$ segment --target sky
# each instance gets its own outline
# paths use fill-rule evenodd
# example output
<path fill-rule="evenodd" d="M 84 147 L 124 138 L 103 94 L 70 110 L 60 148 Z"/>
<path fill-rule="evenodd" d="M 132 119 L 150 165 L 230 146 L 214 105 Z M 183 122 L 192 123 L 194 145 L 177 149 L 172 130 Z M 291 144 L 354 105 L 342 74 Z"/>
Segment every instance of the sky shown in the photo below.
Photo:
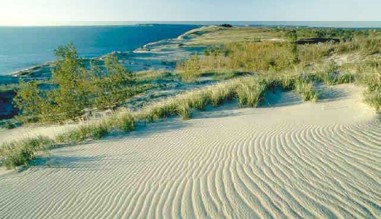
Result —
<path fill-rule="evenodd" d="M 56 25 L 121 21 L 381 21 L 381 15 L 380 11 L 381 5 L 381 0 L 0 0 L 0 26 L 21 26 L 44 25 Z"/>

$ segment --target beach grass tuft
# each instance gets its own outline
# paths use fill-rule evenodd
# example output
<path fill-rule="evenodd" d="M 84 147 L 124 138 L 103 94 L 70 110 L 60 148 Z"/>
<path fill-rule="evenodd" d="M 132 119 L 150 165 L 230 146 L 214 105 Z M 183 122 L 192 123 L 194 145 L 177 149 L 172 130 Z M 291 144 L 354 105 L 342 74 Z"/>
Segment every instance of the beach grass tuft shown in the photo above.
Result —
<path fill-rule="evenodd" d="M 29 166 L 31 161 L 36 157 L 39 152 L 45 151 L 51 149 L 56 145 L 52 139 L 45 137 L 37 137 L 35 138 L 31 138 L 10 143 L 3 145 L 0 149 L 0 164 L 9 168 L 15 168 L 22 165 L 25 166 Z"/>

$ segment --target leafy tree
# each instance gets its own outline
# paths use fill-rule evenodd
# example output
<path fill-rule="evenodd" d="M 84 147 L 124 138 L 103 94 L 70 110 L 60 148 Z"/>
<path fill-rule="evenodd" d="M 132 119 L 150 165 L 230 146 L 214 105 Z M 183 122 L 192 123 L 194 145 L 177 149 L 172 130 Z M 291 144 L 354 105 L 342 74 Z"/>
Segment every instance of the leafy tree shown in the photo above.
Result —
<path fill-rule="evenodd" d="M 81 115 L 84 108 L 90 105 L 89 93 L 87 89 L 89 81 L 89 72 L 86 70 L 82 61 L 79 57 L 76 49 L 73 44 L 69 44 L 66 46 L 60 47 L 54 51 L 57 58 L 57 60 L 52 71 L 52 82 L 58 85 L 57 89 L 52 90 L 50 97 L 54 99 L 56 118 L 60 120 L 67 119 L 74 119 Z"/>
<path fill-rule="evenodd" d="M 33 122 L 42 121 L 50 121 L 61 122 L 68 119 L 75 120 L 84 113 L 84 109 L 94 106 L 103 109 L 114 108 L 130 97 L 135 94 L 134 76 L 118 61 L 117 57 L 113 55 L 106 57 L 104 70 L 95 63 L 91 61 L 89 71 L 85 66 L 83 62 L 79 57 L 76 49 L 73 44 L 68 44 L 67 46 L 59 47 L 55 52 L 57 59 L 52 70 L 52 78 L 49 83 L 53 85 L 50 88 L 43 90 L 39 88 L 36 82 L 32 82 L 28 83 L 22 82 L 14 103 L 21 109 L 22 117 L 26 119 L 33 118 L 28 120 Z"/>
<path fill-rule="evenodd" d="M 45 108 L 48 107 L 46 100 L 44 99 L 43 92 L 38 88 L 38 84 L 36 81 L 28 82 L 21 81 L 14 100 L 15 105 L 22 111 L 22 115 L 18 117 L 22 122 L 34 122 L 40 120 L 42 116 L 47 114 L 48 109 Z"/>
<path fill-rule="evenodd" d="M 115 55 L 111 55 L 106 57 L 105 61 L 105 65 L 106 71 L 101 77 L 98 77 L 95 83 L 95 88 L 96 98 L 95 103 L 97 107 L 101 109 L 114 108 L 119 104 L 124 101 L 130 97 L 134 94 L 134 78 L 131 72 L 130 72 L 120 63 Z M 93 71 L 100 72 L 98 68 L 98 70 L 93 67 Z"/>

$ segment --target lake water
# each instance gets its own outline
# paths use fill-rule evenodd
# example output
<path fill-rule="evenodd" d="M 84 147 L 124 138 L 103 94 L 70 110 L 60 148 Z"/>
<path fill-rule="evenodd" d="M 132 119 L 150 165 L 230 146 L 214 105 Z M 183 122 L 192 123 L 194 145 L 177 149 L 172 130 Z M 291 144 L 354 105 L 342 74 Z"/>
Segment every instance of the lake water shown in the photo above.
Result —
<path fill-rule="evenodd" d="M 82 26 L 60 27 L 0 27 L 0 75 L 5 75 L 34 66 L 42 64 L 55 59 L 53 50 L 62 45 L 65 45 L 71 42 L 75 45 L 81 57 L 89 58 L 98 57 L 114 51 L 131 51 L 153 41 L 176 37 L 187 31 L 197 27 L 196 25 L 174 25 L 165 24 L 161 25 L 139 25 L 117 26 Z"/>

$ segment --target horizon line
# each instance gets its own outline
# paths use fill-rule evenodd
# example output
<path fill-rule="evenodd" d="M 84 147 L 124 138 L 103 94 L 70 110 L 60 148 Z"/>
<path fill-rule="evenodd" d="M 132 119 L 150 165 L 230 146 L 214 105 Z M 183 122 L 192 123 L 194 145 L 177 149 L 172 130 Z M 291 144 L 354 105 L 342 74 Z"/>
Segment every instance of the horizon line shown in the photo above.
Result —
<path fill-rule="evenodd" d="M 230 23 L 239 25 L 238 23 L 247 23 L 246 25 L 251 22 L 256 22 L 260 23 L 262 22 L 266 23 L 270 22 L 279 23 L 282 25 L 289 23 L 301 22 L 310 23 L 358 23 L 356 24 L 365 23 L 376 23 L 381 21 L 370 21 L 366 20 L 362 21 L 347 21 L 343 20 L 341 21 L 315 20 L 305 21 L 289 20 L 285 21 L 269 20 L 246 20 L 238 21 L 240 20 L 226 21 L 213 20 L 205 21 L 192 21 L 187 21 L 67 21 L 46 23 L 34 24 L 0 24 L 0 27 L 45 27 L 68 26 L 129 26 L 145 24 L 146 25 L 153 24 L 151 25 L 158 24 L 173 24 L 196 25 L 200 25 L 210 23 L 209 25 L 217 24 Z M 381 27 L 381 23 L 376 26 Z M 301 24 L 296 26 L 302 26 Z M 241 24 L 242 25 L 246 24 Z"/>

